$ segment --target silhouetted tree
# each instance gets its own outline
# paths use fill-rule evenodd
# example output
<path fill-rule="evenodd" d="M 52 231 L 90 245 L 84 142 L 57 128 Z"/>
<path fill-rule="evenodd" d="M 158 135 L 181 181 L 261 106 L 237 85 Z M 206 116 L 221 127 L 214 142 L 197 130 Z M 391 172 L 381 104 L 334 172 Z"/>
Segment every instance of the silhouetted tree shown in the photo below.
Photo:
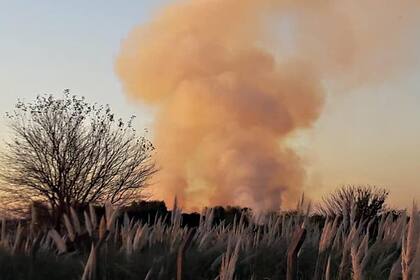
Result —
<path fill-rule="evenodd" d="M 353 210 L 355 220 L 358 221 L 368 219 L 370 220 L 376 218 L 383 213 L 386 209 L 385 203 L 389 192 L 381 188 L 365 186 L 344 186 L 335 191 L 323 199 L 323 203 L 319 206 L 319 212 L 324 215 L 332 217 L 339 216 L 341 217 L 345 215 L 350 216 Z"/>
<path fill-rule="evenodd" d="M 133 201 L 130 205 L 123 208 L 122 211 L 128 214 L 130 218 L 144 222 L 154 222 L 156 217 L 163 217 L 168 216 L 168 211 L 164 201 L 156 201 L 158 200 L 151 201 L 147 201 L 141 200 L 143 201 Z"/>
<path fill-rule="evenodd" d="M 109 201 L 116 204 L 120 204 L 139 199 L 149 179 L 156 171 L 155 165 L 151 158 L 153 146 L 146 138 L 136 136 L 132 123 L 134 116 L 125 122 L 121 119 L 117 119 L 108 106 L 87 103 L 84 98 L 73 96 L 66 90 L 63 98 L 56 98 L 51 95 L 38 96 L 35 101 L 28 103 L 18 101 L 13 112 L 7 114 L 13 137 L 6 144 L 3 154 L 0 174 L 3 181 L 0 191 L 8 197 L 8 201 L 16 204 L 25 201 L 41 201 L 48 202 L 57 220 L 71 206 L 75 207 L 88 203 Z"/>

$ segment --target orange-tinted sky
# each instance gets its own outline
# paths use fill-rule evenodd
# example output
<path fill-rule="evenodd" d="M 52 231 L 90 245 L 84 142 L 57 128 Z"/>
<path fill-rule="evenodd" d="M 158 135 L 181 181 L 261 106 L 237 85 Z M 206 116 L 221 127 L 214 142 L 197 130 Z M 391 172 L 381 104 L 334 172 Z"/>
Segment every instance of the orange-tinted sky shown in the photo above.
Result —
<path fill-rule="evenodd" d="M 14 101 L 18 98 L 32 99 L 39 93 L 58 93 L 65 88 L 71 88 L 77 94 L 85 95 L 89 100 L 109 103 L 124 117 L 136 112 L 138 126 L 151 128 L 154 117 L 153 110 L 137 104 L 126 95 L 114 71 L 114 64 L 121 42 L 134 27 L 153 18 L 155 11 L 172 1 L 139 1 L 124 1 L 112 4 L 99 1 L 80 1 L 64 4 L 53 1 L 43 1 L 25 4 L 0 0 L 0 35 L 2 39 L 0 46 L 0 109 L 2 113 L 12 108 Z M 299 132 L 290 142 L 303 160 L 307 175 L 304 189 L 311 197 L 318 198 L 341 184 L 368 184 L 388 187 L 391 192 L 391 203 L 400 207 L 408 207 L 413 199 L 420 200 L 420 95 L 420 65 L 414 62 L 410 67 L 394 75 L 388 75 L 378 82 L 344 90 L 345 92 L 326 86 L 327 95 L 324 109 L 313 127 Z M 410 32 L 411 39 L 405 43 L 420 47 L 420 31 Z M 420 53 L 416 51 L 401 54 L 401 59 L 420 60 Z M 1 121 L 0 136 L 7 137 L 6 127 Z M 404 18 L 404 11 L 394 11 L 400 16 Z M 413 50 L 413 46 L 407 46 L 407 50 Z M 382 49 L 388 49 L 386 43 Z M 294 46 L 282 46 L 286 49 Z M 419 30 L 416 25 L 411 28 Z"/>

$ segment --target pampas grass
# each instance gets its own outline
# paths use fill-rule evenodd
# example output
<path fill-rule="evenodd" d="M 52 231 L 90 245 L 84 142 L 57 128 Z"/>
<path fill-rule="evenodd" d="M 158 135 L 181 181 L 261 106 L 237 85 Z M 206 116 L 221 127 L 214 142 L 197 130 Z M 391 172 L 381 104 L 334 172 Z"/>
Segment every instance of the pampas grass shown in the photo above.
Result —
<path fill-rule="evenodd" d="M 217 279 L 222 280 L 245 279 L 284 279 L 286 270 L 286 259 L 284 254 L 293 238 L 294 230 L 297 226 L 304 226 L 307 232 L 306 238 L 298 255 L 298 272 L 303 279 L 312 279 L 316 268 L 320 279 L 351 279 L 355 280 L 374 279 L 419 279 L 420 247 L 420 217 L 415 203 L 409 216 L 404 213 L 397 217 L 386 215 L 377 220 L 376 231 L 370 230 L 374 225 L 372 221 L 358 222 L 354 217 L 354 210 L 345 217 L 327 220 L 323 225 L 313 221 L 309 209 L 300 202 L 296 214 L 285 213 L 255 216 L 252 212 L 246 211 L 235 217 L 230 225 L 224 222 L 214 224 L 214 209 L 205 209 L 201 214 L 198 226 L 192 236 L 192 241 L 185 254 L 186 275 L 187 279 Z M 105 208 L 105 215 L 98 217 L 92 205 L 79 217 L 76 211 L 70 209 L 70 215 L 64 215 L 63 220 L 64 227 L 60 229 L 51 229 L 46 234 L 32 232 L 32 225 L 26 226 L 22 224 L 10 225 L 8 230 L 6 221 L 2 219 L 0 238 L 1 246 L 0 251 L 8 255 L 9 261 L 17 262 L 19 258 L 29 257 L 29 264 L 12 273 L 31 268 L 31 273 L 40 273 L 37 266 L 32 264 L 38 259 L 47 258 L 50 263 L 59 261 L 63 264 L 74 265 L 75 261 L 83 264 L 69 272 L 68 279 L 151 279 L 163 280 L 173 278 L 175 274 L 175 260 L 179 249 L 189 232 L 188 228 L 182 226 L 182 213 L 176 202 L 170 218 L 156 216 L 152 223 L 144 223 L 135 220 L 108 204 Z M 5 270 L 0 263 L 0 273 Z"/>
<path fill-rule="evenodd" d="M 403 235 L 402 242 L 402 247 L 401 258 L 402 276 L 403 280 L 417 279 L 419 278 L 413 278 L 419 268 L 415 266 L 417 265 L 416 259 L 420 258 L 420 251 L 418 251 L 419 244 L 420 230 L 420 219 L 416 203 L 413 203 L 412 211 L 408 225 L 406 230 Z"/>

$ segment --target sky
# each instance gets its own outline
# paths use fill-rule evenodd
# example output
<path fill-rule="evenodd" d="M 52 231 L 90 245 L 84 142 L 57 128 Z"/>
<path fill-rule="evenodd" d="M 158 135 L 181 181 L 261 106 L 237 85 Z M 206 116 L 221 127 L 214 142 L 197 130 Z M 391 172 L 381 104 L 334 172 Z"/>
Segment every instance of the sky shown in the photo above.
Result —
<path fill-rule="evenodd" d="M 0 0 L 0 138 L 5 139 L 8 135 L 4 119 L 5 112 L 12 109 L 17 99 L 32 100 L 36 95 L 46 93 L 59 94 L 68 87 L 75 94 L 84 96 L 91 101 L 108 104 L 121 116 L 137 115 L 136 125 L 140 128 L 152 128 L 153 110 L 131 99 L 124 93 L 114 69 L 114 64 L 122 41 L 135 26 L 152 18 L 156 11 L 172 0 L 72 1 L 8 1 Z M 303 159 L 307 172 L 305 191 L 309 196 L 318 199 L 340 185 L 350 184 L 377 185 L 390 189 L 390 202 L 393 206 L 408 207 L 414 199 L 420 200 L 420 79 L 420 66 L 416 66 L 399 76 L 389 78 L 378 85 L 353 90 L 340 94 L 328 93 L 326 105 L 320 118 L 313 128 L 297 133 L 290 143 Z M 420 53 L 416 53 L 413 59 L 420 59 Z"/>
<path fill-rule="evenodd" d="M 145 126 L 150 120 L 150 115 L 145 109 L 131 103 L 124 95 L 118 80 L 114 72 L 114 60 L 122 40 L 133 26 L 150 18 L 158 7 L 168 1 L 163 0 L 147 1 L 109 1 L 110 4 L 103 4 L 103 1 L 6 1 L 0 0 L 0 34 L 1 38 L 0 55 L 0 85 L 1 99 L 0 110 L 2 114 L 11 109 L 18 98 L 31 100 L 39 94 L 50 93 L 59 94 L 68 87 L 75 94 L 84 96 L 91 101 L 112 104 L 114 109 L 125 117 L 135 113 L 138 117 L 138 122 Z M 2 126 L 1 133 L 5 133 Z"/>

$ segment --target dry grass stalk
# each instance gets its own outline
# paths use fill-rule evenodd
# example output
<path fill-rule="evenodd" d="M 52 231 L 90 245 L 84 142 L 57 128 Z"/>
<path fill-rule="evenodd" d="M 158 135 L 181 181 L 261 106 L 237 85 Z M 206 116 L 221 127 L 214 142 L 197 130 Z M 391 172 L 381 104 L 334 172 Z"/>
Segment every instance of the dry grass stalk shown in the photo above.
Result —
<path fill-rule="evenodd" d="M 410 220 L 408 224 L 407 229 L 404 233 L 402 241 L 402 249 L 401 256 L 402 264 L 401 262 L 403 280 L 408 280 L 415 279 L 414 276 L 416 268 L 416 256 L 417 252 L 420 255 L 417 251 L 420 235 L 420 220 L 418 211 L 416 203 L 413 203 L 413 205 Z"/>
<path fill-rule="evenodd" d="M 77 214 L 73 207 L 70 208 L 70 213 L 72 221 L 72 224 L 76 233 L 79 235 L 81 234 L 81 225 Z"/>
<path fill-rule="evenodd" d="M 15 237 L 14 243 L 12 249 L 12 254 L 16 254 L 19 248 L 22 241 L 22 233 L 23 229 L 20 222 L 19 221 L 16 232 Z"/>
<path fill-rule="evenodd" d="M 331 256 L 328 256 L 327 265 L 325 271 L 325 280 L 331 280 Z"/>
<path fill-rule="evenodd" d="M 8 237 L 6 232 L 6 228 L 7 226 L 5 218 L 2 218 L 1 223 L 1 233 L 0 237 L 1 245 L 5 248 L 9 247 L 8 246 Z"/>
<path fill-rule="evenodd" d="M 64 224 L 66 228 L 68 235 L 69 239 L 72 241 L 74 241 L 76 235 L 71 222 L 67 214 L 63 214 Z"/>
<path fill-rule="evenodd" d="M 229 239 L 228 243 L 227 252 L 223 255 L 222 259 L 221 268 L 218 280 L 233 280 L 234 278 L 236 263 L 239 256 L 239 252 L 241 240 L 239 239 L 236 243 L 236 244 L 233 250 L 233 244 L 232 239 Z"/>
<path fill-rule="evenodd" d="M 98 226 L 96 212 L 94 206 L 91 204 L 89 204 L 89 210 L 90 218 L 92 225 L 93 228 L 97 228 Z"/>
<path fill-rule="evenodd" d="M 51 229 L 48 233 L 48 235 L 54 242 L 57 248 L 60 253 L 63 253 L 67 251 L 67 248 L 65 242 L 59 234 L 55 229 Z"/>
<path fill-rule="evenodd" d="M 92 244 L 90 253 L 84 269 L 84 271 L 81 280 L 94 280 L 96 275 L 96 268 L 97 262 L 96 249 L 94 245 Z"/>
<path fill-rule="evenodd" d="M 351 247 L 351 259 L 353 271 L 353 280 L 363 280 L 364 278 L 364 271 L 366 263 L 365 258 L 367 255 L 368 247 L 368 243 L 369 237 L 367 233 L 360 242 L 361 237 L 357 236 L 353 239 Z"/>
<path fill-rule="evenodd" d="M 103 239 L 105 236 L 107 229 L 105 218 L 106 217 L 102 217 L 100 221 L 99 228 L 99 239 Z"/>
<path fill-rule="evenodd" d="M 86 211 L 84 211 L 85 227 L 90 237 L 91 236 L 92 238 L 93 234 L 93 231 L 94 229 L 90 218 Z"/>

